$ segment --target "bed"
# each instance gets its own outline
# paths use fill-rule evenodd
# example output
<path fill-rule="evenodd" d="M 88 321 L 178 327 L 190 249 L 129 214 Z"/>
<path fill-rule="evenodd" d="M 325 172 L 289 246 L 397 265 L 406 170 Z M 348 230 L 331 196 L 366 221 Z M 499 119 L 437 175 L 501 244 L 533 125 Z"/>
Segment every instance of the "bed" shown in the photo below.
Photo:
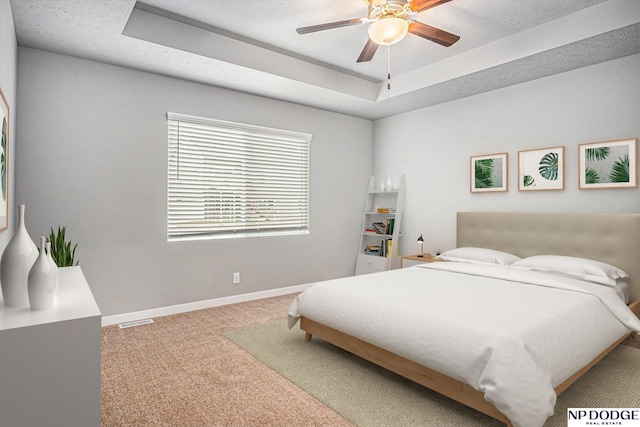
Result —
<path fill-rule="evenodd" d="M 640 214 L 459 212 L 457 216 L 457 247 L 512 254 L 516 261 L 427 263 L 403 269 L 320 282 L 298 296 L 289 310 L 289 327 L 298 321 L 308 340 L 316 336 L 510 425 L 539 427 L 552 414 L 556 397 L 616 346 L 640 328 Z M 583 277 L 544 270 L 536 264 L 531 269 L 530 260 L 562 259 L 566 256 L 598 261 L 610 267 L 603 278 L 593 276 L 593 270 Z M 630 277 L 615 276 L 620 269 Z"/>

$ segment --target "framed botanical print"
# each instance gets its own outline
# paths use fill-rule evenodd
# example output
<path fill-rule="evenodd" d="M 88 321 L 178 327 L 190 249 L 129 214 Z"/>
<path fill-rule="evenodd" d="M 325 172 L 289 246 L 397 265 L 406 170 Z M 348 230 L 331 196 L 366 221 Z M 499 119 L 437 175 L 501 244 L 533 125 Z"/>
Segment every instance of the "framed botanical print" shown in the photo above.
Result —
<path fill-rule="evenodd" d="M 539 149 L 526 150 L 518 152 L 518 190 L 523 191 L 548 190 L 560 190 L 564 189 L 564 146 Z"/>
<path fill-rule="evenodd" d="M 10 122 L 9 115 L 9 106 L 6 98 L 0 87 L 0 135 L 1 139 L 0 152 L 0 233 L 8 228 L 8 204 L 9 176 L 8 172 L 9 160 L 9 126 Z"/>
<path fill-rule="evenodd" d="M 637 187 L 637 138 L 631 139 L 582 144 L 579 145 L 579 189 L 610 188 L 630 188 Z"/>
<path fill-rule="evenodd" d="M 495 154 L 472 156 L 470 160 L 470 182 L 471 192 L 492 192 L 507 191 L 507 171 L 508 167 L 507 162 L 507 153 L 498 153 Z"/>

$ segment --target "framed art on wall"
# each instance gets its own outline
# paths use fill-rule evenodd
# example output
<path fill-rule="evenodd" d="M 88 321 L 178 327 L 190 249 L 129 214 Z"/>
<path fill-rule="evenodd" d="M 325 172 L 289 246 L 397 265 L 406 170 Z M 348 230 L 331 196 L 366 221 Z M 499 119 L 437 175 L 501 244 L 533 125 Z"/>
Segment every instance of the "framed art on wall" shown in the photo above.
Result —
<path fill-rule="evenodd" d="M 1 100 L 0 105 L 0 130 L 1 134 L 0 157 L 0 233 L 8 228 L 8 194 L 9 184 L 8 180 L 9 152 L 9 106 L 4 94 L 0 87 L 0 96 Z"/>
<path fill-rule="evenodd" d="M 564 189 L 564 146 L 518 151 L 518 190 L 523 191 L 546 190 L 560 190 Z"/>
<path fill-rule="evenodd" d="M 507 153 L 499 153 L 487 155 L 472 156 L 470 160 L 470 180 L 471 192 L 492 192 L 507 191 Z"/>
<path fill-rule="evenodd" d="M 579 145 L 579 189 L 608 188 L 632 188 L 637 187 L 637 138 L 631 139 L 582 144 Z"/>

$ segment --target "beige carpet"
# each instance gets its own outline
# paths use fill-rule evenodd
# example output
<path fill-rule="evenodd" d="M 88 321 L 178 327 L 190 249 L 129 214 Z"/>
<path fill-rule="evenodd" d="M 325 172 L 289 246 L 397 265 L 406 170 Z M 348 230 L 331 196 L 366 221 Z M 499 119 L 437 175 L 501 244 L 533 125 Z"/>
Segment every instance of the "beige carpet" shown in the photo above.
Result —
<path fill-rule="evenodd" d="M 116 326 L 104 327 L 102 333 L 102 378 L 101 423 L 103 427 L 141 426 L 199 427 L 214 426 L 237 427 L 352 426 L 349 422 L 317 400 L 222 336 L 223 332 L 266 322 L 284 316 L 295 295 L 286 296 L 221 307 L 154 319 L 156 323 L 127 329 L 120 329 Z"/>
<path fill-rule="evenodd" d="M 499 426 L 503 424 L 429 390 L 315 338 L 309 343 L 304 342 L 304 333 L 299 330 L 287 330 L 285 318 L 264 324 L 226 333 L 227 337 L 269 366 L 358 426 Z M 545 426 L 567 426 L 566 411 L 568 407 L 640 407 L 640 351 L 627 346 L 620 346 L 559 397 L 555 415 L 548 420 Z"/>

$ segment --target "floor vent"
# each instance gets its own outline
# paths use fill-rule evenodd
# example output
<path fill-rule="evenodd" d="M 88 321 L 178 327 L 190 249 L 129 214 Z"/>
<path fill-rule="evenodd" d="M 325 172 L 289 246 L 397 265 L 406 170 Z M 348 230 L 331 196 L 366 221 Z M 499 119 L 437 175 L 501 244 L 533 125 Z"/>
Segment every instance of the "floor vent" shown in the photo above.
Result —
<path fill-rule="evenodd" d="M 151 319 L 142 319 L 144 320 L 139 320 L 127 322 L 122 323 L 118 324 L 119 328 L 122 329 L 138 326 L 154 323 L 155 322 Z"/>

